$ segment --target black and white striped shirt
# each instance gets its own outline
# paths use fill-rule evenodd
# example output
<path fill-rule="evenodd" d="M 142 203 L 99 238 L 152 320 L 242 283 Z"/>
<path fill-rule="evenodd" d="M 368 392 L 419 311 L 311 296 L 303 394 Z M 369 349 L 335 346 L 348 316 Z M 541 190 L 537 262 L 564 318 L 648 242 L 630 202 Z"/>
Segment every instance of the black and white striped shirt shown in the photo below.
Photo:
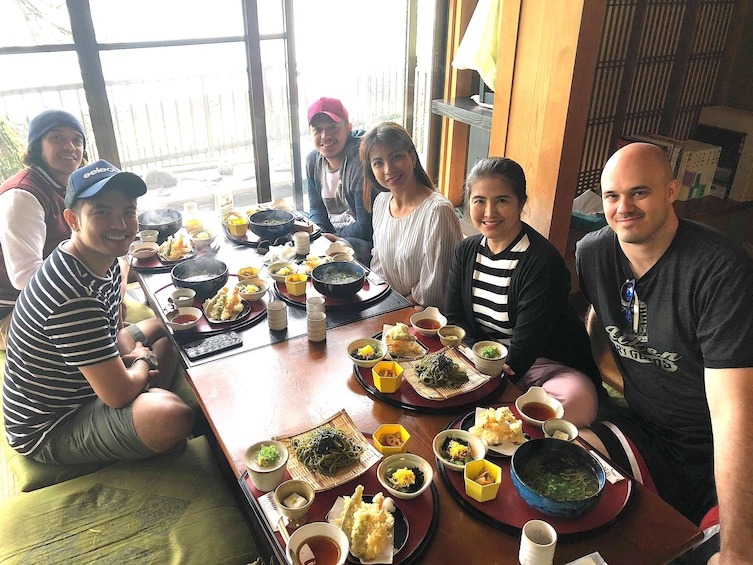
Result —
<path fill-rule="evenodd" d="M 7 440 L 20 454 L 33 454 L 57 425 L 97 395 L 77 367 L 102 363 L 119 354 L 116 344 L 119 316 L 121 273 L 116 260 L 104 278 L 93 275 L 79 260 L 58 246 L 40 267 L 19 296 L 13 315 L 9 334 L 3 391 L 3 405 Z"/>
<path fill-rule="evenodd" d="M 476 255 L 472 286 L 472 300 L 474 316 L 477 322 L 491 338 L 500 341 L 509 347 L 513 336 L 513 325 L 510 321 L 508 306 L 508 293 L 512 276 L 519 263 L 521 258 L 530 246 L 530 241 L 525 232 L 521 231 L 520 236 L 503 251 L 495 255 L 491 253 L 488 247 L 486 238 L 483 238 L 479 251 Z"/>

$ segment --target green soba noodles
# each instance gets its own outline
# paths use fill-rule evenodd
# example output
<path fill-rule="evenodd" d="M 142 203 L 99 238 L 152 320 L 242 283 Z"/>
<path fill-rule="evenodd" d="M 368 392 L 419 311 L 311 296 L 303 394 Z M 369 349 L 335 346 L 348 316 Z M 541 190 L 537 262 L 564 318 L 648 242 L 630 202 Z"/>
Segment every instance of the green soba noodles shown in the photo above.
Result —
<path fill-rule="evenodd" d="M 595 473 L 590 469 L 586 468 L 574 458 L 564 455 L 555 458 L 544 453 L 533 454 L 530 459 L 518 473 L 522 481 L 540 494 L 553 499 L 563 501 L 576 501 L 586 499 L 598 493 L 599 482 Z"/>

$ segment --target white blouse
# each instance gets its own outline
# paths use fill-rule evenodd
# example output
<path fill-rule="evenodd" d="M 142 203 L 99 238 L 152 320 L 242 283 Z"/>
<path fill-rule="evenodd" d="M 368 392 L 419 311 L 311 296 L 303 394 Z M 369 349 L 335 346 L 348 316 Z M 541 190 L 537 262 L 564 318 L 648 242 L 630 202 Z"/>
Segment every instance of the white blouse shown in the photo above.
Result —
<path fill-rule="evenodd" d="M 411 295 L 416 302 L 424 307 L 433 306 L 444 309 L 446 282 L 455 247 L 462 239 L 462 232 L 459 220 L 450 201 L 437 192 L 433 192 L 413 212 L 402 218 L 392 218 L 389 208 L 392 197 L 390 192 L 382 192 L 376 198 L 373 208 L 374 247 L 371 269 L 385 280 L 398 292 L 405 296 Z"/>

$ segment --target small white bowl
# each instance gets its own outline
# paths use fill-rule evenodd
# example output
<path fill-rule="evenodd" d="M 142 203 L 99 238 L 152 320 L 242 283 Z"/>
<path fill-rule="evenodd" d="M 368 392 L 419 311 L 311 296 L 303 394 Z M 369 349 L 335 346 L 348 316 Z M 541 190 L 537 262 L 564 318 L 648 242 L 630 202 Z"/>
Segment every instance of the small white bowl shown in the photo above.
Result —
<path fill-rule="evenodd" d="M 269 288 L 269 284 L 264 279 L 258 278 L 253 278 L 249 279 L 245 279 L 236 284 L 240 291 L 240 297 L 249 302 L 253 302 L 262 298 Z M 248 292 L 244 290 L 246 284 L 253 284 L 259 288 L 259 290 L 255 292 Z"/>
<path fill-rule="evenodd" d="M 360 367 L 371 368 L 381 361 L 387 355 L 387 347 L 379 340 L 372 338 L 363 338 L 351 342 L 347 347 L 347 354 L 353 363 Z M 367 345 L 371 345 L 379 354 L 374 359 L 364 360 L 356 358 L 351 354 L 356 350 L 364 347 Z"/>
<path fill-rule="evenodd" d="M 436 336 L 439 329 L 443 327 L 447 324 L 447 318 L 435 307 L 429 307 L 412 315 L 410 319 L 411 325 L 421 334 L 425 336 Z M 435 327 L 429 328 L 421 327 L 418 323 L 423 320 L 433 320 Z"/>
<path fill-rule="evenodd" d="M 269 275 L 277 282 L 281 282 L 284 283 L 286 276 L 290 274 L 294 274 L 298 272 L 298 267 L 295 263 L 284 261 L 276 262 L 269 265 L 268 270 Z M 284 267 L 286 267 L 292 271 L 290 273 L 282 274 L 278 274 L 278 271 Z"/>
<path fill-rule="evenodd" d="M 553 418 L 562 418 L 564 415 L 564 408 L 560 402 L 555 398 L 549 395 L 543 387 L 533 386 L 527 392 L 516 399 L 515 405 L 523 420 L 536 427 L 541 427 L 545 421 L 552 418 L 551 413 L 548 417 L 541 419 L 536 419 L 525 412 L 525 408 L 526 404 L 533 403 L 543 404 L 549 407 L 554 413 Z"/>
<path fill-rule="evenodd" d="M 446 325 L 438 330 L 437 334 L 443 346 L 450 347 L 458 347 L 466 335 L 466 331 L 462 327 L 453 325 Z"/>
<path fill-rule="evenodd" d="M 197 249 L 209 247 L 216 240 L 217 234 L 213 230 L 207 229 L 197 229 L 189 232 L 189 236 L 192 246 Z M 199 237 L 200 234 L 206 234 L 206 237 Z"/>
<path fill-rule="evenodd" d="M 159 235 L 159 230 L 142 230 L 137 233 L 137 235 L 141 242 L 147 242 L 156 243 L 158 239 Z"/>
<path fill-rule="evenodd" d="M 475 343 L 472 349 L 474 360 L 474 364 L 477 370 L 482 373 L 494 377 L 500 374 L 503 369 L 506 359 L 508 353 L 508 349 L 505 345 L 495 341 L 490 341 L 479 341 Z M 488 346 L 495 347 L 499 349 L 501 355 L 497 358 L 487 358 L 480 354 L 482 349 Z"/>
<path fill-rule="evenodd" d="M 185 331 L 194 328 L 200 320 L 203 314 L 201 309 L 193 307 L 182 307 L 170 312 L 167 316 L 167 325 L 175 331 Z M 190 316 L 194 318 L 193 320 L 185 323 L 181 323 L 173 321 L 180 316 Z"/>
<path fill-rule="evenodd" d="M 281 483 L 276 488 L 273 495 L 275 503 L 279 512 L 293 522 L 297 522 L 300 527 L 304 521 L 309 509 L 313 503 L 315 498 L 315 491 L 313 487 L 309 482 L 304 480 L 291 479 Z M 284 501 L 294 493 L 305 499 L 306 503 L 302 506 L 297 508 L 291 508 L 285 505 Z"/>
<path fill-rule="evenodd" d="M 298 564 L 300 562 L 297 556 L 300 547 L 308 540 L 315 537 L 325 537 L 331 539 L 339 548 L 340 556 L 334 563 L 334 565 L 344 565 L 349 555 L 350 546 L 348 538 L 341 528 L 328 522 L 311 522 L 300 527 L 291 534 L 285 550 L 287 558 L 291 564 Z"/>
<path fill-rule="evenodd" d="M 577 426 L 573 423 L 561 418 L 555 418 L 547 420 L 543 423 L 542 428 L 545 437 L 559 439 L 566 441 L 572 441 L 577 438 L 579 434 Z"/>
<path fill-rule="evenodd" d="M 129 248 L 129 253 L 134 257 L 138 259 L 146 259 L 155 255 L 159 247 L 157 243 L 153 242 L 142 242 L 140 243 L 132 243 Z"/>
<path fill-rule="evenodd" d="M 458 429 L 448 429 L 440 432 L 435 436 L 432 446 L 436 458 L 446 467 L 452 470 L 461 472 L 464 470 L 465 464 L 456 463 L 446 459 L 442 452 L 442 445 L 448 437 L 460 439 L 467 443 L 470 447 L 473 456 L 473 460 L 479 460 L 485 457 L 487 450 L 487 444 L 481 439 L 467 431 Z"/>
<path fill-rule="evenodd" d="M 285 444 L 279 441 L 271 439 L 255 443 L 248 448 L 244 454 L 244 463 L 247 469 L 252 482 L 257 489 L 263 492 L 268 492 L 274 490 L 283 480 L 287 467 L 289 457 L 289 453 Z M 271 445 L 276 447 L 279 453 L 279 457 L 274 463 L 267 466 L 262 466 L 257 463 L 256 456 L 261 447 Z"/>
<path fill-rule="evenodd" d="M 327 249 L 325 253 L 326 257 L 333 257 L 339 254 L 346 254 L 350 256 L 353 256 L 355 252 L 353 248 L 349 246 L 342 243 L 337 242 L 333 242 Z"/>
<path fill-rule="evenodd" d="M 170 297 L 170 301 L 178 308 L 191 307 L 193 303 L 196 296 L 196 291 L 192 289 L 184 288 L 175 291 L 171 293 Z"/>
<path fill-rule="evenodd" d="M 426 460 L 419 456 L 411 453 L 401 453 L 385 457 L 380 463 L 377 469 L 377 477 L 382 486 L 389 492 L 391 496 L 401 499 L 412 499 L 421 495 L 429 486 L 433 480 L 433 470 L 430 464 Z M 416 492 L 408 493 L 398 491 L 393 488 L 390 482 L 386 477 L 389 472 L 406 467 L 409 468 L 417 468 L 422 471 L 424 478 L 424 483 Z"/>

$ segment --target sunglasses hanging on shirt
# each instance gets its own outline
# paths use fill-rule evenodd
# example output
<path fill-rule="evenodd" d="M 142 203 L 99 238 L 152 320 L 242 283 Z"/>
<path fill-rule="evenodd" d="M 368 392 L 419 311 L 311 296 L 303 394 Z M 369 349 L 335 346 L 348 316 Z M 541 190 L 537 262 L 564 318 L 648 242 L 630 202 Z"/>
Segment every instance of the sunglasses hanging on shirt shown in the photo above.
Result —
<path fill-rule="evenodd" d="M 623 284 L 620 291 L 620 298 L 623 316 L 625 321 L 636 335 L 638 332 L 640 308 L 640 303 L 636 289 L 636 283 L 635 279 L 627 279 Z"/>

